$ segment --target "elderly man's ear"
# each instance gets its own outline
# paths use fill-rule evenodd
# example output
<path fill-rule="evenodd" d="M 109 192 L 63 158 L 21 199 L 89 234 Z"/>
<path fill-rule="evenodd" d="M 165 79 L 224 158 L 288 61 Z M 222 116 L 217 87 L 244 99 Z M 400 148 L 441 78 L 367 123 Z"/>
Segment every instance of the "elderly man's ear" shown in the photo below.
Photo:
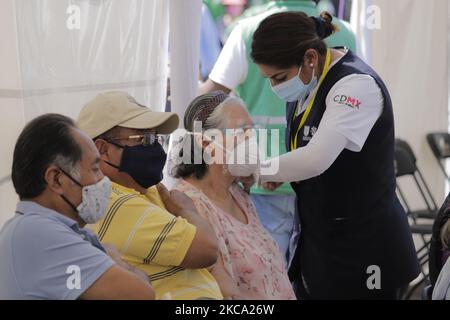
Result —
<path fill-rule="evenodd" d="M 52 165 L 48 167 L 44 175 L 44 178 L 48 187 L 54 192 L 57 194 L 62 195 L 64 192 L 62 185 L 61 179 L 62 177 L 61 171 L 57 167 Z"/>
<path fill-rule="evenodd" d="M 111 147 L 111 145 L 109 143 L 102 139 L 97 139 L 95 142 L 95 144 L 97 148 L 102 159 L 108 159 L 109 157 L 109 150 Z"/>

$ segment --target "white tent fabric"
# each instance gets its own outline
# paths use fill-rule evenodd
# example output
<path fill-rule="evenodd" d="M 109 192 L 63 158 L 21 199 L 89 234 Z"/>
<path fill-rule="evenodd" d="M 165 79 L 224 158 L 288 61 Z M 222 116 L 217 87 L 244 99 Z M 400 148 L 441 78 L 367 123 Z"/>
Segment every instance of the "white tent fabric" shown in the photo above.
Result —
<path fill-rule="evenodd" d="M 177 112 L 182 120 L 185 110 L 190 102 L 196 97 L 200 70 L 199 65 L 200 36 L 201 14 L 202 0 L 170 0 L 170 37 L 169 41 L 170 57 L 171 106 L 173 112 Z M 182 121 L 179 125 L 182 126 Z"/>
<path fill-rule="evenodd" d="M 171 0 L 170 5 L 170 35 L 169 39 L 170 57 L 171 111 L 176 112 L 180 118 L 180 127 L 183 127 L 183 119 L 185 111 L 190 102 L 197 96 L 198 81 L 200 72 L 199 65 L 200 35 L 202 4 L 202 0 Z M 164 172 L 164 178 L 163 182 L 170 190 L 175 183 L 177 181 L 169 175 L 167 163 Z M 172 136 L 169 147 L 169 154 L 173 144 L 173 141 L 177 141 L 184 131 L 179 129 Z"/>
<path fill-rule="evenodd" d="M 27 120 L 46 112 L 59 112 L 75 117 L 83 104 L 99 91 L 117 89 L 129 91 L 142 103 L 162 111 L 165 99 L 168 55 L 170 46 L 171 72 L 172 110 L 183 116 L 185 108 L 196 93 L 199 68 L 198 59 L 201 0 L 23 0 L 1 0 L 0 5 L 0 30 L 2 37 L 0 53 L 0 103 L 2 114 L 0 118 L 0 204 L 0 225 L 11 216 L 17 199 L 7 177 L 10 173 L 13 147 L 18 134 Z M 448 0 L 423 1 L 419 0 L 356 0 L 354 4 L 360 4 L 360 20 L 367 18 L 367 5 L 371 4 L 380 10 L 381 28 L 369 30 L 365 24 L 359 27 L 359 43 L 364 38 L 366 44 L 360 48 L 364 56 L 382 76 L 389 88 L 393 98 L 398 136 L 411 142 L 436 197 L 440 203 L 445 190 L 443 180 L 424 138 L 429 130 L 447 130 L 448 124 Z M 76 9 L 79 8 L 79 30 Z M 169 46 L 169 24 L 171 41 Z"/>
<path fill-rule="evenodd" d="M 373 8 L 372 0 L 359 0 L 352 2 L 351 15 L 350 23 L 353 30 L 358 40 L 357 45 L 357 55 L 361 58 L 366 62 L 370 64 L 371 63 L 372 45 L 372 21 L 369 22 L 367 19 L 368 15 L 368 9 Z"/>
<path fill-rule="evenodd" d="M 17 29 L 26 120 L 46 112 L 57 112 L 76 117 L 81 106 L 98 91 L 116 89 L 127 91 L 134 96 L 142 103 L 160 110 L 164 109 L 166 89 L 168 45 L 168 5 L 166 1 L 124 0 L 67 1 L 55 0 L 42 0 L 38 1 L 16 0 Z M 80 25 L 78 30 L 71 24 L 71 20 L 78 17 L 65 12 L 72 7 L 79 8 Z"/>
<path fill-rule="evenodd" d="M 381 20 L 380 29 L 373 29 L 370 55 L 373 67 L 379 72 L 389 88 L 393 101 L 396 124 L 396 136 L 409 142 L 414 150 L 418 159 L 418 163 L 439 205 L 443 202 L 445 191 L 444 179 L 428 146 L 425 137 L 430 131 L 448 131 L 448 91 L 449 23 L 449 2 L 445 0 L 422 1 L 418 0 L 402 0 L 398 1 L 382 0 L 372 0 L 372 4 L 378 7 Z M 423 208 L 423 203 L 410 182 L 411 181 L 400 181 L 406 192 L 413 198 L 410 205 Z"/>
<path fill-rule="evenodd" d="M 0 102 L 3 112 L 0 118 L 0 134 L 5 142 L 0 145 L 0 202 L 2 206 L 0 213 L 0 225 L 12 215 L 16 200 L 11 184 L 7 177 L 10 173 L 13 146 L 24 123 L 41 114 L 49 112 L 57 112 L 76 118 L 83 104 L 100 91 L 115 90 L 124 90 L 136 97 L 138 101 L 157 110 L 163 110 L 165 105 L 168 56 L 169 4 L 164 0 L 41 0 L 37 1 L 19 0 L 2 0 L 0 4 L 0 20 L 2 35 L 2 47 L 0 51 Z"/>

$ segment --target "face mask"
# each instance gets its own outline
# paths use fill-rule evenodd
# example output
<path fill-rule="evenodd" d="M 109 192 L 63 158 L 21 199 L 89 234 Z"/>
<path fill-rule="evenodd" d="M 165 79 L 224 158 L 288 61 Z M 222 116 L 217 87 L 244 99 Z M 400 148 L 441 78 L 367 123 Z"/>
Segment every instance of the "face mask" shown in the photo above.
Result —
<path fill-rule="evenodd" d="M 314 69 L 313 69 L 311 81 L 307 84 L 303 83 L 299 76 L 301 72 L 302 67 L 300 67 L 298 74 L 292 78 L 275 86 L 271 86 L 274 93 L 281 99 L 288 102 L 303 101 L 306 97 L 316 86 L 318 82 L 317 78 L 314 74 Z"/>
<path fill-rule="evenodd" d="M 242 141 L 235 146 L 232 151 L 229 151 L 227 157 L 227 166 L 228 170 L 232 176 L 237 177 L 247 177 L 253 175 L 258 175 L 260 166 L 260 159 L 258 149 L 258 145 L 256 136 L 252 136 L 247 140 Z"/>
<path fill-rule="evenodd" d="M 108 164 L 116 168 L 120 171 L 128 174 L 141 186 L 146 189 L 159 183 L 163 178 L 163 168 L 164 168 L 167 156 L 162 146 L 158 143 L 154 143 L 150 145 L 140 145 L 131 147 L 118 145 L 119 144 L 111 143 L 123 149 L 121 161 L 119 166 L 106 162 Z"/>
<path fill-rule="evenodd" d="M 260 161 L 258 144 L 256 135 L 254 135 L 245 140 L 244 140 L 237 144 L 231 151 L 225 148 L 220 144 L 206 136 L 205 135 L 206 139 L 220 148 L 226 153 L 226 162 L 227 168 L 230 174 L 235 177 L 247 177 L 253 175 L 257 178 L 259 174 L 260 166 Z M 196 135 L 201 133 L 190 133 L 188 134 Z"/>
<path fill-rule="evenodd" d="M 105 213 L 108 206 L 110 200 L 111 190 L 111 183 L 108 177 L 104 176 L 102 180 L 94 184 L 86 186 L 83 186 L 76 180 L 70 175 L 61 169 L 61 171 L 80 187 L 82 188 L 82 201 L 79 205 L 75 207 L 64 195 L 60 195 L 78 214 L 82 220 L 88 224 L 92 224 L 97 222 L 102 219 Z"/>

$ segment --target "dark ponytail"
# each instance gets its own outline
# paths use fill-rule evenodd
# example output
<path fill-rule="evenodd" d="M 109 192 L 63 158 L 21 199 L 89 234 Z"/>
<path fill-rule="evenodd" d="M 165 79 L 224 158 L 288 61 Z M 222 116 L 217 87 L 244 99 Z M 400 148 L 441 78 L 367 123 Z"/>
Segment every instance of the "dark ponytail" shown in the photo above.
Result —
<path fill-rule="evenodd" d="M 332 16 L 327 12 L 322 12 L 319 17 L 308 17 L 304 12 L 285 12 L 273 14 L 264 19 L 254 33 L 251 48 L 251 57 L 255 63 L 273 66 L 280 68 L 288 68 L 295 65 L 299 66 L 302 64 L 303 56 L 308 49 L 315 49 L 321 56 L 326 54 L 326 45 L 323 40 L 338 30 L 336 26 L 332 23 Z"/>

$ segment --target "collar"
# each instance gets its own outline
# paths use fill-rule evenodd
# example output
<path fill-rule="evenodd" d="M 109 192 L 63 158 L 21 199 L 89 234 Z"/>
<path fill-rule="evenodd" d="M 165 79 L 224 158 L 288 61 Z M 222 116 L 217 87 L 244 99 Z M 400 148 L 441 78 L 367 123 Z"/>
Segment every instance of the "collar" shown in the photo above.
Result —
<path fill-rule="evenodd" d="M 73 229 L 80 229 L 76 221 L 61 214 L 56 211 L 46 207 L 42 206 L 37 203 L 33 201 L 19 201 L 16 207 L 16 213 L 26 216 L 29 215 L 38 215 L 46 217 L 58 222 L 62 223 Z"/>
<path fill-rule="evenodd" d="M 137 195 L 143 195 L 140 193 L 136 190 L 132 188 L 126 187 L 122 185 L 115 182 L 111 181 L 111 185 L 113 189 L 119 190 L 120 192 L 136 194 Z"/>

